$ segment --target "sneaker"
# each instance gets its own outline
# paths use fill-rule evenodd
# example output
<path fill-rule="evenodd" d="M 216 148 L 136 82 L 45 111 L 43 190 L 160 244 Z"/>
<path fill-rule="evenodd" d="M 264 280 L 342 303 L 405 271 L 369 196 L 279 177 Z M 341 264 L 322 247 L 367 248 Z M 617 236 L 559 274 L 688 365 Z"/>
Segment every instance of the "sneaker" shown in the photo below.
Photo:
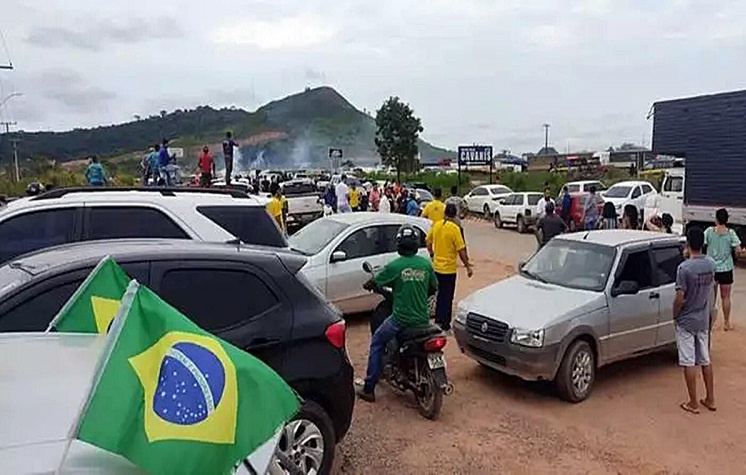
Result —
<path fill-rule="evenodd" d="M 356 396 L 364 401 L 371 403 L 375 403 L 375 393 L 371 391 L 371 392 L 366 391 L 364 388 L 358 388 L 356 391 Z"/>

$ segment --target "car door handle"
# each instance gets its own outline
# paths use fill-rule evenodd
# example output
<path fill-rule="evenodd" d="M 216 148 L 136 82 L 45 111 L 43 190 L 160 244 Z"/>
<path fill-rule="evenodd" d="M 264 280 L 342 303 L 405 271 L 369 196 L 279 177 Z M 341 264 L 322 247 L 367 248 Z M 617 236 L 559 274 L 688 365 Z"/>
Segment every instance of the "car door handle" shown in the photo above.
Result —
<path fill-rule="evenodd" d="M 656 292 L 651 292 L 649 295 L 649 299 L 658 299 L 660 298 L 660 294 Z"/>

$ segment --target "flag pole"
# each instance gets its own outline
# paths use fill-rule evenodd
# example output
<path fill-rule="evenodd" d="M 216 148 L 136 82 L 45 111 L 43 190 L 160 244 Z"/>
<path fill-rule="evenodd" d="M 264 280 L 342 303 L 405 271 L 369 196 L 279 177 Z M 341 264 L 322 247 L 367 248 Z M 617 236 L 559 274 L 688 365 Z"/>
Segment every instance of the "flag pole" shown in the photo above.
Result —
<path fill-rule="evenodd" d="M 87 409 L 93 394 L 101 378 L 103 370 L 111 355 L 123 327 L 125 319 L 128 314 L 135 296 L 139 287 L 139 283 L 133 279 L 128 286 L 121 301 L 121 305 L 113 319 L 110 330 L 106 338 L 106 344 L 98 360 L 85 397 L 80 406 L 77 414 L 69 430 L 65 447 L 62 456 L 54 475 L 60 475 L 73 441 L 76 438 L 83 415 Z"/>
<path fill-rule="evenodd" d="M 73 304 L 90 284 L 90 283 L 96 275 L 99 270 L 105 265 L 107 261 L 111 259 L 111 255 L 105 255 L 98 263 L 72 295 L 65 303 L 63 306 L 52 320 L 44 333 L 49 333 L 56 325 L 61 317 L 67 313 L 69 309 Z"/>

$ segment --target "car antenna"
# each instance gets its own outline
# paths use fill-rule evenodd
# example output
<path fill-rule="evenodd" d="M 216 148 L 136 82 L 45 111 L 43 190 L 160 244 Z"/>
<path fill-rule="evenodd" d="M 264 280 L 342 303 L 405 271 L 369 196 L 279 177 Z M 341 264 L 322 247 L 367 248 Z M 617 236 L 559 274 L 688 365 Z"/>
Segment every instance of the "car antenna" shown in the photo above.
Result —
<path fill-rule="evenodd" d="M 583 237 L 583 240 L 586 240 L 590 232 L 591 231 L 586 231 L 586 232 Z"/>

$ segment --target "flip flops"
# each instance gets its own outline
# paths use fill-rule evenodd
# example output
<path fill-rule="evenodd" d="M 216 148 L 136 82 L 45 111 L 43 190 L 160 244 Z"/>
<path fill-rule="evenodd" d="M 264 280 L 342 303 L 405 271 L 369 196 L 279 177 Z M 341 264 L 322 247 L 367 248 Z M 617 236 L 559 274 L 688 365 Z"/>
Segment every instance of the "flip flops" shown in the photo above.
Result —
<path fill-rule="evenodd" d="M 712 412 L 716 412 L 717 411 L 717 407 L 713 405 L 708 404 L 704 399 L 700 399 L 700 404 L 708 410 Z"/>
<path fill-rule="evenodd" d="M 693 408 L 688 405 L 689 404 L 685 402 L 680 404 L 680 408 L 683 410 L 692 414 L 700 414 L 700 413 L 699 409 Z"/>

